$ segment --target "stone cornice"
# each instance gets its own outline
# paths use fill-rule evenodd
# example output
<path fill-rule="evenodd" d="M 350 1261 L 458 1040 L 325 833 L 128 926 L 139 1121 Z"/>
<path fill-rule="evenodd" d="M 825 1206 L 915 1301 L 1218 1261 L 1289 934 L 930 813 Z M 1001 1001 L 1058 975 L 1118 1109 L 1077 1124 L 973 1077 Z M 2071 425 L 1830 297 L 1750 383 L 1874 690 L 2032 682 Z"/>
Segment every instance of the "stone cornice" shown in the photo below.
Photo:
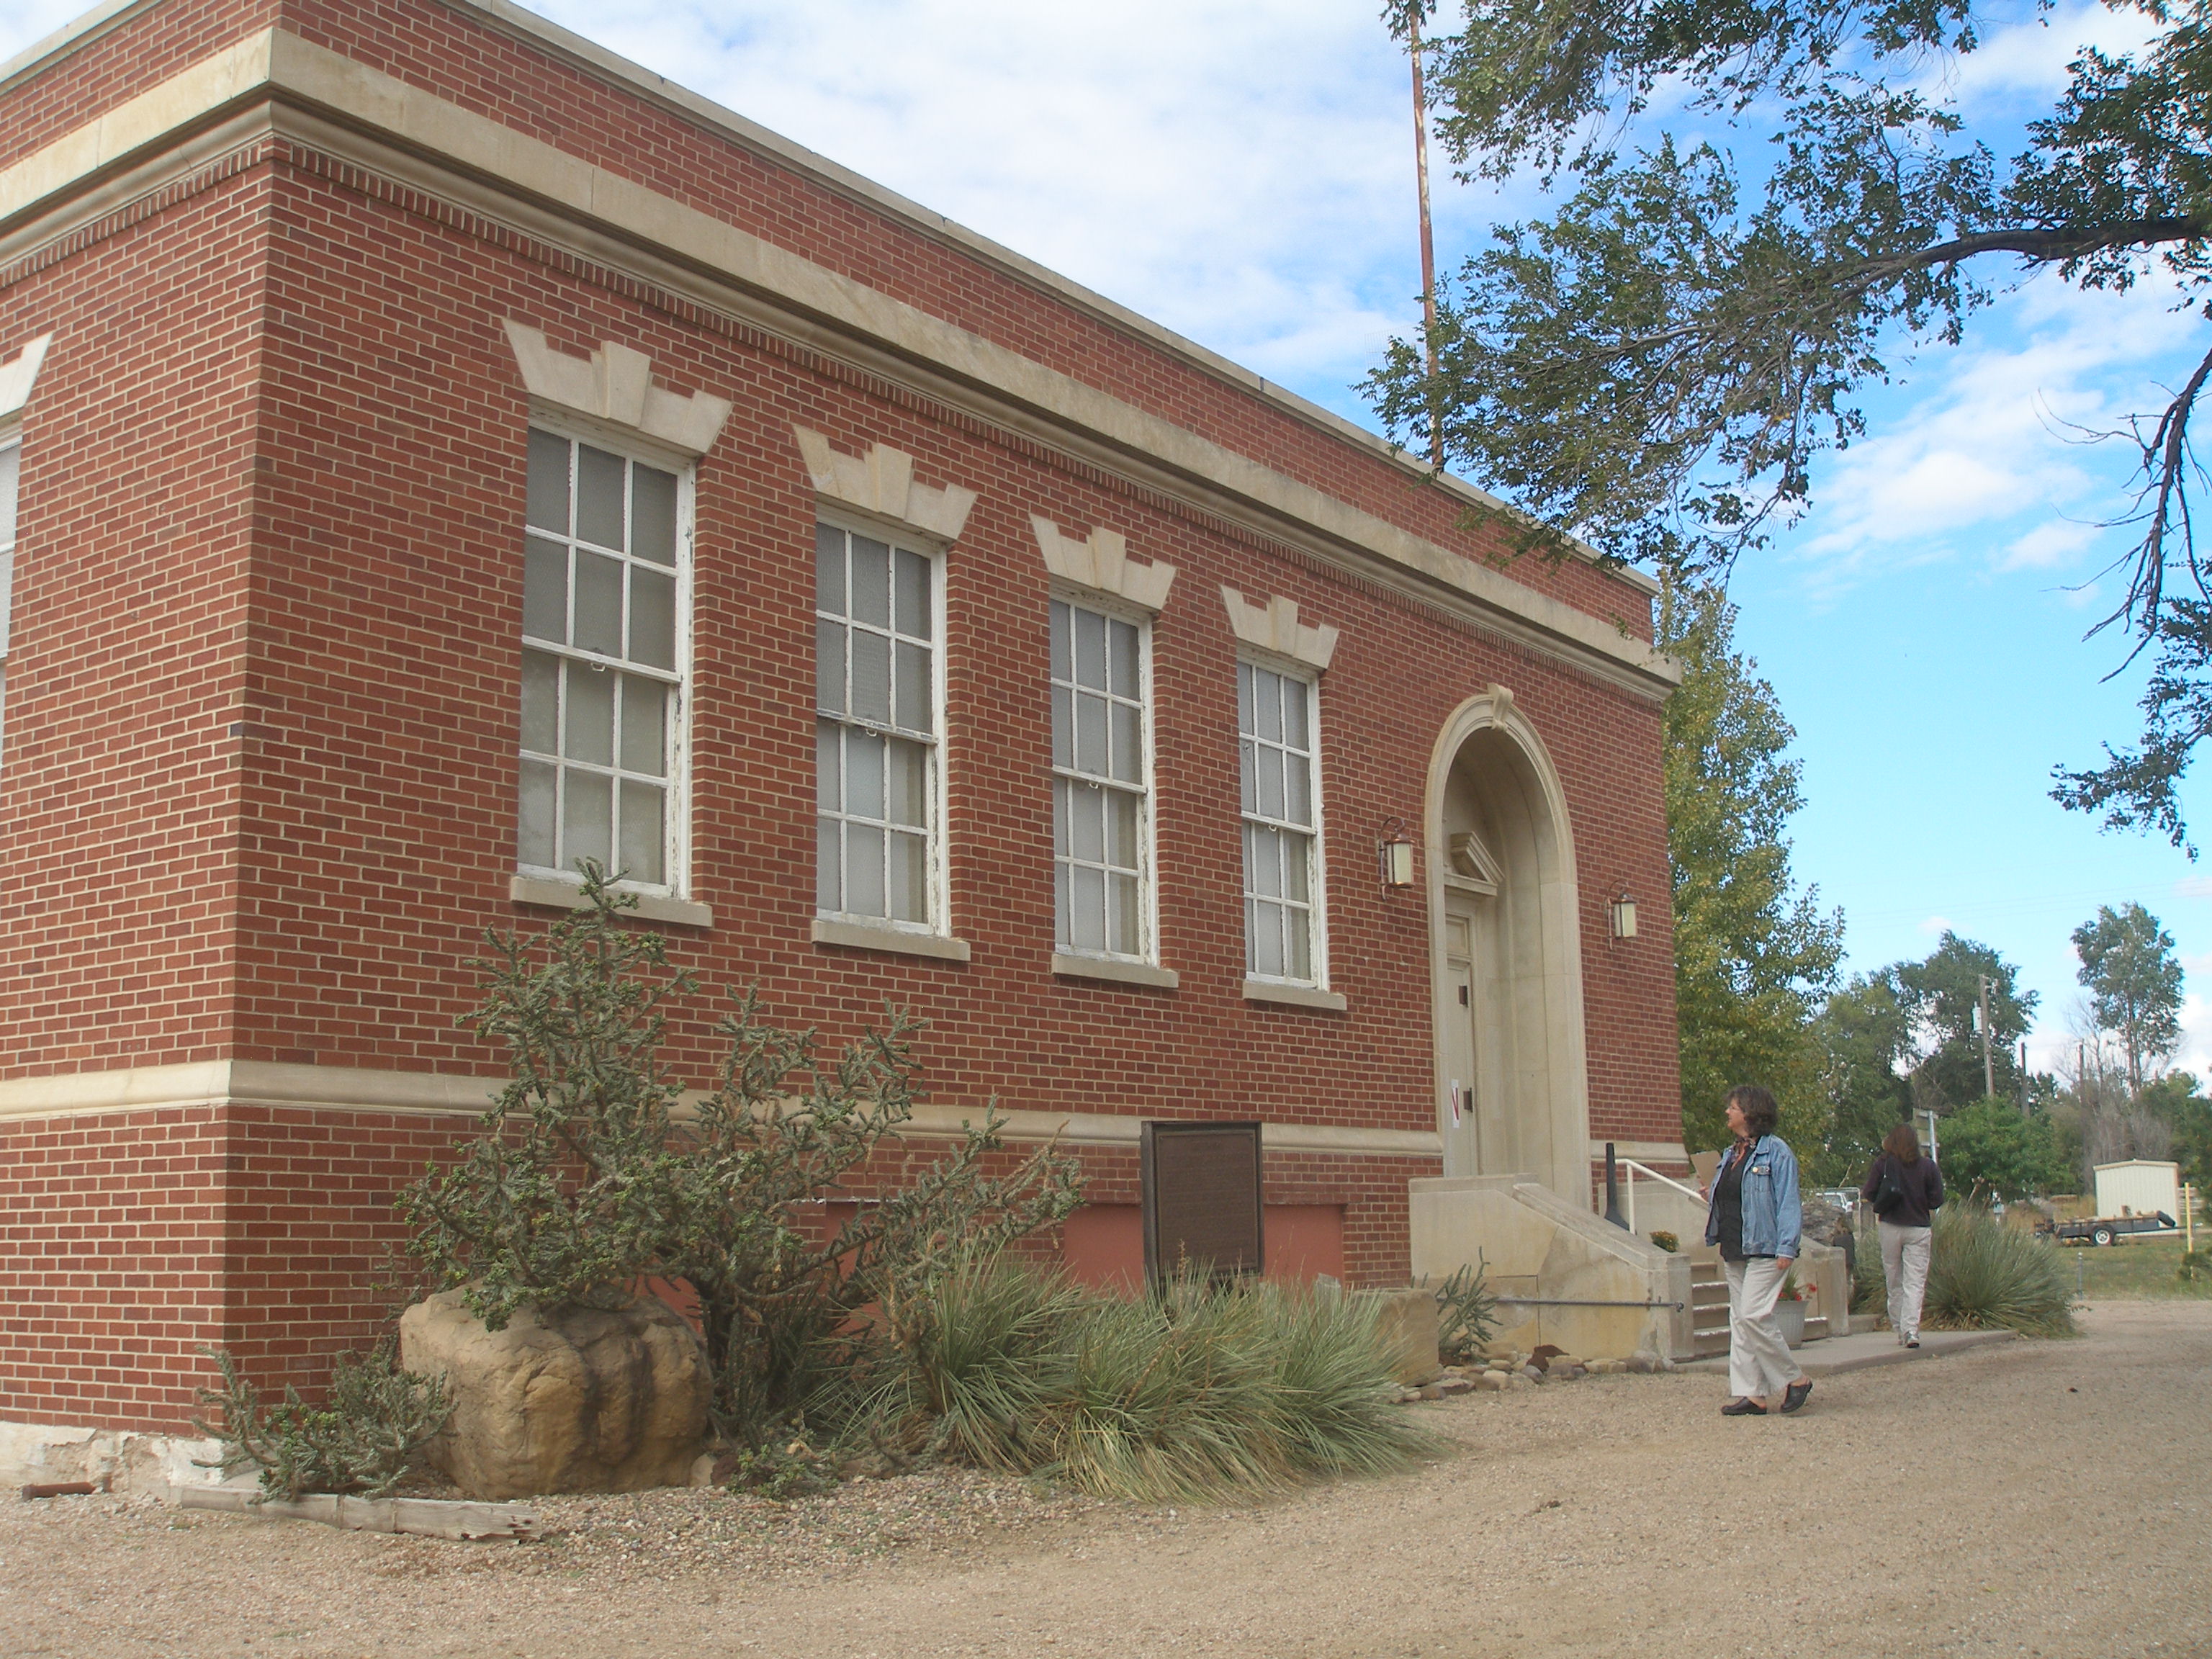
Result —
<path fill-rule="evenodd" d="M 361 147 L 367 164 L 413 167 L 420 183 L 509 217 L 539 218 L 603 246 L 615 264 L 669 268 L 772 318 L 766 325 L 831 350 L 855 350 L 876 359 L 883 373 L 981 406 L 992 417 L 1100 456 L 1100 464 L 1148 474 L 1166 488 L 1589 672 L 1644 698 L 1659 700 L 1680 680 L 1680 667 L 1618 623 L 1588 614 L 1193 432 L 589 162 L 288 33 L 270 29 L 241 40 L 0 172 L 0 246 L 20 244 L 33 216 L 64 214 L 70 200 L 257 102 L 312 112 L 320 141 Z"/>

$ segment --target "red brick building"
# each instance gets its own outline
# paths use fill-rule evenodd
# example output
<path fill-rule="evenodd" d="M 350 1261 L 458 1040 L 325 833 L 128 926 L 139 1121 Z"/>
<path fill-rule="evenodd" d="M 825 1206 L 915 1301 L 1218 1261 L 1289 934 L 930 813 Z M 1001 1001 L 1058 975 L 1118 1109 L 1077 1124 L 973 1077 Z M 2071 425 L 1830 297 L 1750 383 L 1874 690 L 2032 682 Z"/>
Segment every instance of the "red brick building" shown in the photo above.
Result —
<path fill-rule="evenodd" d="M 716 984 L 758 983 L 775 1018 L 848 1036 L 892 1000 L 925 1018 L 933 1129 L 998 1100 L 1020 1139 L 1064 1130 L 1094 1183 L 1065 1246 L 1079 1272 L 1113 1271 L 1133 1244 L 1142 1118 L 1264 1119 L 1271 1253 L 1279 1271 L 1403 1279 L 1409 1178 L 1521 1170 L 1585 1203 L 1594 1150 L 1680 1159 L 1659 715 L 1674 671 L 1650 648 L 1650 586 L 1588 561 L 1512 562 L 1493 502 L 1198 347 L 500 0 L 122 0 L 0 69 L 0 1422 L 162 1428 L 185 1417 L 207 1341 L 278 1381 L 367 1330 L 392 1190 L 469 1126 L 499 1057 L 456 1028 L 484 928 L 538 927 L 572 898 L 577 856 L 619 862 L 683 962 Z M 1387 842 L 1411 842 L 1411 884 L 1387 884 Z M 704 1079 L 705 1015 L 677 1043 Z"/>

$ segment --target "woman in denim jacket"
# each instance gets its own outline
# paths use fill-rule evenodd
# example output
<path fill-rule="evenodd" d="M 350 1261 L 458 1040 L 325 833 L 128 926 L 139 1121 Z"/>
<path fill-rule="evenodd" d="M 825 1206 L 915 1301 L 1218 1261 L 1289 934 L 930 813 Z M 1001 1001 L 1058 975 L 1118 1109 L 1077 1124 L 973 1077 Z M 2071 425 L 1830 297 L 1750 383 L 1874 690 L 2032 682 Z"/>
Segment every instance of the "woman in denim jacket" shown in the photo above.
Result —
<path fill-rule="evenodd" d="M 1706 1243 L 1719 1245 L 1729 1288 L 1730 1315 L 1729 1386 L 1735 1400 L 1722 1411 L 1730 1416 L 1764 1415 L 1777 1401 L 1781 1413 L 1794 1413 L 1803 1406 L 1813 1388 L 1792 1358 L 1774 1316 L 1780 1291 L 1801 1245 L 1802 1210 L 1796 1162 L 1790 1147 L 1773 1133 L 1778 1115 L 1771 1093 L 1757 1085 L 1739 1085 L 1727 1096 L 1726 1119 L 1735 1138 L 1711 1185 Z"/>

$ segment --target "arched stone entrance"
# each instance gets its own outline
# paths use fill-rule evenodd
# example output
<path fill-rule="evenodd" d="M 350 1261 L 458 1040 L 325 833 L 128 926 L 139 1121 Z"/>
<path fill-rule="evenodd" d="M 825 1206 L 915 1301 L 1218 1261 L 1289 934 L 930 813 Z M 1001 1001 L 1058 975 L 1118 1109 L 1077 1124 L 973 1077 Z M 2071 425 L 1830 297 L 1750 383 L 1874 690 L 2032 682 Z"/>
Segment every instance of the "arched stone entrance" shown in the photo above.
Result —
<path fill-rule="evenodd" d="M 1425 833 L 1435 1008 L 1437 1102 L 1448 1176 L 1524 1174 L 1581 1208 L 1589 1204 L 1587 1087 L 1574 846 L 1563 794 L 1543 743 L 1505 688 L 1494 685 L 1462 705 L 1446 724 L 1433 754 L 1426 802 Z"/>

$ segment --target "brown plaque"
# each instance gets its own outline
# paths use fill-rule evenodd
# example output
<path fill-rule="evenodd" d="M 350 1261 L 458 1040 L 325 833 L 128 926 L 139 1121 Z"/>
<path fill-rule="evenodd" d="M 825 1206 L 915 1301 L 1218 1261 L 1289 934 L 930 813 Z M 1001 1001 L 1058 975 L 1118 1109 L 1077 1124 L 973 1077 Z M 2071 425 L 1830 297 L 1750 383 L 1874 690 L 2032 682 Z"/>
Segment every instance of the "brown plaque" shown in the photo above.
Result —
<path fill-rule="evenodd" d="M 1257 1122 L 1144 1122 L 1141 1128 L 1140 1167 L 1145 1267 L 1148 1281 L 1157 1282 L 1185 1267 L 1217 1278 L 1262 1273 L 1264 1265 L 1261 1189 L 1261 1125 Z"/>

